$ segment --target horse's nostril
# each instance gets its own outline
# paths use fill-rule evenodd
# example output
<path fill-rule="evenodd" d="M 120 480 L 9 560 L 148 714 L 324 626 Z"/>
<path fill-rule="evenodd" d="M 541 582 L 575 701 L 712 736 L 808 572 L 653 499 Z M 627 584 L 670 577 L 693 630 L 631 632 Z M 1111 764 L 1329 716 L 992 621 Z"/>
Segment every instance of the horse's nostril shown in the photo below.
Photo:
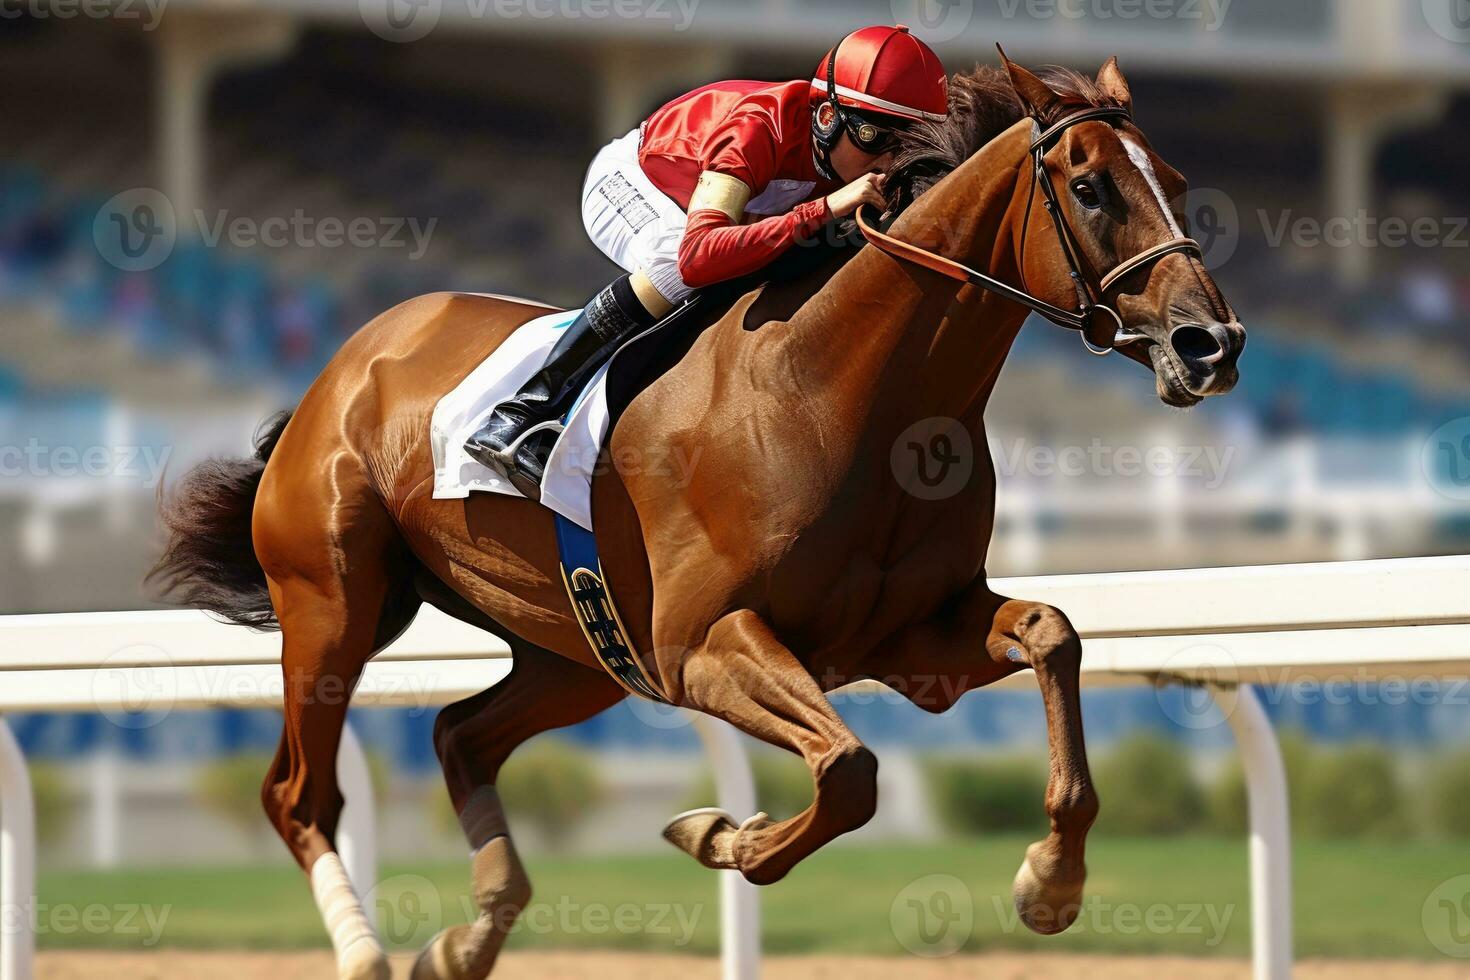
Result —
<path fill-rule="evenodd" d="M 1169 343 L 1182 360 L 1188 363 L 1199 363 L 1212 364 L 1221 359 L 1224 353 L 1224 343 L 1209 329 L 1201 325 L 1187 324 L 1175 328 L 1170 335 Z"/>

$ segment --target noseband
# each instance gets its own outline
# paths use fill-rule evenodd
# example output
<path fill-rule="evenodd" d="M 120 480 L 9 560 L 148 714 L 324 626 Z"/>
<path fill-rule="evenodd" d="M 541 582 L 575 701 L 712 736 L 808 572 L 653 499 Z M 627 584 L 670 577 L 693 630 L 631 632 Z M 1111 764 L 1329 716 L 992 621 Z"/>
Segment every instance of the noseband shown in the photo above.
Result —
<path fill-rule="evenodd" d="M 856 214 L 857 225 L 867 240 L 884 251 L 961 282 L 972 284 L 1022 305 L 1059 326 L 1078 331 L 1088 351 L 1103 357 L 1120 347 L 1145 339 L 1144 335 L 1128 329 L 1116 309 L 1105 301 L 1110 289 L 1133 272 L 1152 265 L 1169 254 L 1189 254 L 1202 259 L 1202 249 L 1194 239 L 1182 237 L 1163 242 L 1124 261 L 1093 284 L 1082 272 L 1083 252 L 1064 215 L 1045 162 L 1046 153 L 1068 129 L 1087 121 L 1120 119 L 1131 122 L 1131 112 L 1121 107 L 1092 107 L 1069 115 L 1044 130 L 1033 118 L 1033 139 L 1029 150 L 1033 162 L 1031 191 L 1021 238 L 1022 266 L 1029 229 L 1030 205 L 1038 186 L 1042 190 L 1044 206 L 1051 218 L 1078 297 L 1078 308 L 1074 311 L 1053 305 L 1028 292 L 920 247 L 898 240 L 874 228 L 864 219 L 861 207 Z"/>

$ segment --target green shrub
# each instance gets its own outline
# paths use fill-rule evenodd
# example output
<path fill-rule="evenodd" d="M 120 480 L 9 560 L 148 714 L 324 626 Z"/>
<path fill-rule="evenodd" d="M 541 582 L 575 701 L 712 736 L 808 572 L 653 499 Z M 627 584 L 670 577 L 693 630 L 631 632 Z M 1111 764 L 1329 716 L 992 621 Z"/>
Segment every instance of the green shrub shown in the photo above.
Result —
<path fill-rule="evenodd" d="M 1243 768 L 1237 755 L 1226 766 L 1210 786 L 1207 799 L 1208 825 L 1214 832 L 1229 836 L 1244 835 L 1248 830 L 1248 798 Z M 1304 814 L 1306 809 L 1304 798 L 1305 781 L 1309 775 L 1314 752 L 1312 745 L 1299 731 L 1283 731 L 1278 735 L 1288 782 L 1290 820 L 1294 831 L 1302 832 L 1305 828 Z"/>
<path fill-rule="evenodd" d="M 35 819 L 38 843 L 43 846 L 55 844 L 62 840 L 70 826 L 73 810 L 70 793 L 65 779 L 59 767 L 47 764 L 34 764 L 29 767 L 29 771 L 33 794 Z"/>
<path fill-rule="evenodd" d="M 1399 833 L 1406 828 L 1402 789 L 1393 756 L 1382 748 L 1367 744 L 1330 751 L 1321 751 L 1302 779 L 1302 825 L 1305 833 L 1328 838 L 1350 838 Z"/>
<path fill-rule="evenodd" d="M 248 839 L 253 841 L 270 828 L 261 805 L 262 787 L 275 762 L 274 754 L 240 753 L 221 757 L 204 764 L 196 775 L 195 796 L 206 808 L 234 826 Z M 388 766 L 379 756 L 368 752 L 367 759 L 370 780 L 376 798 L 380 801 L 388 785 Z"/>
<path fill-rule="evenodd" d="M 553 739 L 539 739 L 513 754 L 501 770 L 496 784 L 509 816 L 525 819 L 552 843 L 562 843 L 605 795 L 604 785 L 593 762 L 586 751 L 564 741 Z"/>
<path fill-rule="evenodd" d="M 1177 745 L 1160 736 L 1145 734 L 1124 739 L 1096 765 L 1095 781 L 1103 804 L 1097 826 L 1100 832 L 1123 836 L 1148 836 L 1177 834 L 1198 828 L 1204 811 L 1203 792 L 1193 773 L 1186 753 Z"/>
<path fill-rule="evenodd" d="M 758 808 L 777 820 L 789 818 L 805 810 L 812 803 L 814 790 L 811 775 L 804 761 L 798 757 L 784 752 L 760 751 L 750 757 Z M 686 800 L 685 809 L 716 805 L 717 793 L 712 776 L 704 775 Z M 747 815 L 736 814 L 738 820 Z"/>
<path fill-rule="evenodd" d="M 1427 789 L 1429 808 L 1435 830 L 1458 839 L 1470 839 L 1470 753 L 1462 753 L 1444 761 L 1431 776 Z"/>
<path fill-rule="evenodd" d="M 221 757 L 202 766 L 196 776 L 195 795 L 205 807 L 219 817 L 230 823 L 248 839 L 253 840 L 262 835 L 269 826 L 261 807 L 261 789 L 267 775 L 274 763 L 274 755 L 251 753 Z"/>
<path fill-rule="evenodd" d="M 1044 805 L 1048 769 L 1045 760 L 1016 759 L 989 761 L 937 761 L 926 765 L 925 771 L 930 797 L 944 828 L 953 834 L 967 835 L 1013 831 L 1044 833 L 1049 824 Z"/>

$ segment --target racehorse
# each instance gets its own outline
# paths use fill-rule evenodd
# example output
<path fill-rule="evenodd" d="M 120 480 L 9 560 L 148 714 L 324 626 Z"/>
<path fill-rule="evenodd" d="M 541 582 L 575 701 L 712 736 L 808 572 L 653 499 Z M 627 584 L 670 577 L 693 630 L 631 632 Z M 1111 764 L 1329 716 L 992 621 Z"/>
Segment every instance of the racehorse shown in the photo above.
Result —
<path fill-rule="evenodd" d="M 983 410 L 1029 309 L 1079 331 L 1097 352 L 1114 349 L 1152 370 L 1160 399 L 1184 407 L 1233 388 L 1245 334 L 1171 205 L 1185 188 L 1132 121 L 1129 85 L 1113 59 L 1094 80 L 1057 68 L 1038 75 L 1008 62 L 953 79 L 951 120 L 909 134 L 890 183 L 900 214 L 872 243 L 804 276 L 752 288 L 714 315 L 677 360 L 630 401 L 610 435 L 593 489 L 596 537 L 608 586 L 645 672 L 668 703 L 707 713 L 804 758 L 815 784 L 812 805 L 791 819 L 734 821 L 716 810 L 693 811 L 671 821 L 664 835 L 707 867 L 736 869 L 753 883 L 773 883 L 821 845 L 868 822 L 876 808 L 876 760 L 830 706 L 827 692 L 858 679 L 878 679 L 933 713 L 947 710 L 963 693 L 1029 668 L 1044 698 L 1051 765 L 1044 804 L 1052 829 L 1027 849 L 1012 892 L 1021 919 L 1039 933 L 1062 932 L 1077 916 L 1085 875 L 1084 842 L 1099 806 L 1086 761 L 1078 687 L 1082 644 L 1062 610 L 991 591 L 984 570 L 997 485 L 989 454 L 977 452 L 970 476 L 945 494 L 911 492 L 935 424 L 986 447 Z M 511 298 L 449 293 L 417 297 L 379 316 L 346 342 L 293 412 L 268 422 L 252 460 L 216 460 L 192 470 L 162 507 L 171 541 L 154 574 L 181 600 L 246 625 L 283 631 L 284 735 L 262 795 L 270 819 L 309 878 L 337 949 L 339 977 L 388 977 L 388 963 L 333 850 L 342 804 L 334 763 L 351 691 L 367 661 L 404 630 L 424 601 L 505 638 L 514 667 L 495 687 L 446 708 L 435 721 L 435 746 L 471 848 L 479 920 L 440 932 L 414 965 L 416 980 L 485 978 L 531 888 L 507 831 L 495 783 L 508 754 L 535 734 L 585 720 L 626 696 L 590 651 L 562 583 L 551 512 L 524 499 L 482 493 L 465 500 L 433 500 L 428 428 L 434 404 L 513 331 L 548 308 Z M 678 479 L 654 460 L 689 462 Z"/>

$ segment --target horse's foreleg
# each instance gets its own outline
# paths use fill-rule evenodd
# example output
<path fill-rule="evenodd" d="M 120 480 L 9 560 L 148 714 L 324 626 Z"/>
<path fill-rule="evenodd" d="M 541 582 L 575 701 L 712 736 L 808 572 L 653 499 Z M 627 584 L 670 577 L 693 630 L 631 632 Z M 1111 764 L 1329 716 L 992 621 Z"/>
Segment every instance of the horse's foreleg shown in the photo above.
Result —
<path fill-rule="evenodd" d="M 747 879 L 761 885 L 781 879 L 798 861 L 838 835 L 858 828 L 870 819 L 876 807 L 876 759 L 840 719 L 808 671 L 756 613 L 745 609 L 723 617 L 710 628 L 704 642 L 685 657 L 676 702 L 728 721 L 744 732 L 803 756 L 816 782 L 814 801 L 803 813 L 781 822 L 749 821 L 739 828 L 717 811 L 697 811 L 674 818 L 664 836 L 709 867 L 738 868 Z"/>
<path fill-rule="evenodd" d="M 943 613 L 899 632 L 878 645 L 863 672 L 895 686 L 926 710 L 944 711 L 967 690 L 983 686 L 1030 666 L 1042 693 L 1048 728 L 1050 772 L 1045 804 L 1052 828 L 1049 837 L 1030 846 L 1013 885 L 1014 900 L 1021 919 L 1034 931 L 1052 935 L 1069 927 L 1079 913 L 1085 875 L 1084 852 L 1086 835 L 1098 812 L 1098 800 L 1090 777 L 1084 744 L 1079 691 L 1081 643 L 1074 629 L 1059 609 L 1040 603 L 1010 599 L 992 593 L 979 578 L 969 591 L 948 605 Z M 985 636 L 983 650 L 973 639 Z"/>
<path fill-rule="evenodd" d="M 1070 926 L 1080 911 L 1086 874 L 1084 855 L 1086 836 L 1098 813 L 1098 798 L 1092 783 L 1085 751 L 1079 692 L 1081 641 L 1066 617 L 1055 607 L 1012 599 L 1000 607 L 988 646 L 1006 645 L 1007 654 L 1013 647 L 1034 672 L 1043 698 L 1048 730 L 1050 769 L 1045 804 L 1052 828 L 1048 837 L 1029 846 L 1012 888 L 1018 914 L 1032 930 L 1046 935 L 1061 932 Z"/>
<path fill-rule="evenodd" d="M 489 975 L 509 930 L 529 902 L 532 888 L 511 839 L 495 784 L 501 766 L 516 747 L 538 733 L 580 722 L 619 701 L 625 693 L 609 676 L 537 647 L 513 641 L 514 667 L 504 680 L 482 693 L 444 708 L 435 722 L 435 743 L 452 801 L 471 848 L 474 894 L 480 913 L 476 921 L 440 932 L 418 958 L 411 980 L 482 980 Z"/>

